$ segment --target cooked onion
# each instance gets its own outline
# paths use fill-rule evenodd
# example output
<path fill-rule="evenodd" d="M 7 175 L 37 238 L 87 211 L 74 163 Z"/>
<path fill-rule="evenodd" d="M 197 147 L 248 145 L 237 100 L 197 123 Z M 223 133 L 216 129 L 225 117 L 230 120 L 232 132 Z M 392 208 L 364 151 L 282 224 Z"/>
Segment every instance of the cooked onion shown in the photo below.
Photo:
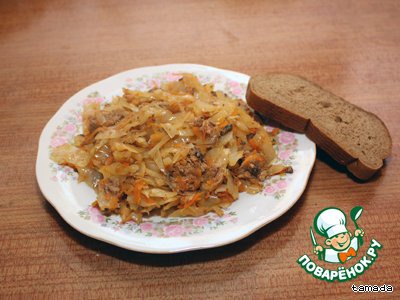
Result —
<path fill-rule="evenodd" d="M 230 98 L 220 91 L 213 91 L 213 84 L 201 84 L 197 78 L 190 74 L 182 74 L 182 78 L 178 81 L 161 84 L 161 88 L 155 88 L 147 92 L 123 89 L 123 95 L 113 98 L 112 102 L 102 107 L 98 104 L 88 104 L 83 109 L 83 135 L 75 136 L 73 144 L 66 144 L 53 149 L 51 157 L 55 162 L 72 167 L 79 173 L 79 180 L 84 181 L 95 189 L 97 196 L 96 205 L 105 213 L 119 213 L 123 221 L 133 220 L 140 222 L 143 216 L 155 212 L 165 216 L 179 217 L 186 216 L 200 216 L 212 211 L 222 216 L 224 209 L 239 197 L 239 190 L 254 193 L 261 191 L 265 177 L 293 171 L 286 166 L 273 165 L 276 156 L 270 135 L 247 112 L 246 105 L 240 100 Z"/>

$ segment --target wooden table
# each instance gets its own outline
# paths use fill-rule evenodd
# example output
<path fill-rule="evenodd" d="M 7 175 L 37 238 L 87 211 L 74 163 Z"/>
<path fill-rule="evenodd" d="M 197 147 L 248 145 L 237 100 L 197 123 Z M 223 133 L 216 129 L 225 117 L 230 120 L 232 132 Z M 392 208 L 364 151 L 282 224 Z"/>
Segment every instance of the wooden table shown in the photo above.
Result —
<path fill-rule="evenodd" d="M 96 298 L 160 298 L 164 299 L 203 298 L 241 298 L 354 297 L 350 284 L 391 284 L 396 290 L 391 296 L 399 297 L 400 243 L 400 199 L 399 126 L 400 104 L 400 1 L 236 1 L 0 1 L 0 152 L 0 298 L 19 296 L 28 299 L 33 297 Z M 130 252 L 84 236 L 70 227 L 45 200 L 38 187 L 34 173 L 38 139 L 45 124 L 67 98 L 87 85 L 121 71 L 137 67 L 179 62 L 199 63 L 251 74 L 273 71 L 289 72 L 303 75 L 356 104 L 379 115 L 385 122 L 393 137 L 393 153 L 381 175 L 366 183 L 355 182 L 323 154 L 319 154 L 306 191 L 293 208 L 279 219 L 239 242 L 219 248 L 172 255 L 154 255 Z M 373 237 L 383 244 L 379 258 L 370 269 L 353 281 L 341 283 L 330 283 L 317 280 L 303 270 L 295 261 L 305 252 L 311 256 L 312 248 L 308 230 L 316 213 L 326 206 L 338 206 L 347 213 L 355 205 L 363 205 L 364 211 L 360 223 L 365 231 L 367 243 Z M 361 294 L 364 298 L 388 296 L 379 294 Z"/>

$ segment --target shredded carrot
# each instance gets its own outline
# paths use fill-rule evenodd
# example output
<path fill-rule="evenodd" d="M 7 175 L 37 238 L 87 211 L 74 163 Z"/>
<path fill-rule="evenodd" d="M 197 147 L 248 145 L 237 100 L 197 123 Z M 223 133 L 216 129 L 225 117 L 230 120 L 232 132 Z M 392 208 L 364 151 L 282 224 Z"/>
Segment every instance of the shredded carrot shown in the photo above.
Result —
<path fill-rule="evenodd" d="M 239 113 L 239 109 L 236 107 L 235 107 L 232 112 L 231 115 L 232 116 L 238 115 Z"/>
<path fill-rule="evenodd" d="M 250 164 L 252 162 L 258 161 L 263 163 L 264 159 L 260 154 L 256 153 L 253 153 L 245 159 L 242 164 L 242 166 L 246 166 Z"/>
<path fill-rule="evenodd" d="M 253 138 L 252 138 L 248 140 L 249 145 L 255 150 L 259 151 L 260 149 L 260 147 L 256 140 Z"/>
<path fill-rule="evenodd" d="M 110 195 L 108 203 L 108 208 L 111 210 L 113 210 L 119 207 L 119 201 L 118 197 L 112 196 L 109 194 L 107 195 Z"/>
<path fill-rule="evenodd" d="M 193 132 L 197 138 L 202 139 L 204 142 L 205 138 L 205 133 L 199 128 L 201 127 L 194 127 L 192 128 Z"/>
<path fill-rule="evenodd" d="M 109 165 L 113 163 L 114 159 L 113 156 L 110 156 L 106 159 L 105 164 L 105 165 Z"/>
<path fill-rule="evenodd" d="M 243 182 L 239 180 L 238 191 L 241 192 L 245 191 L 246 190 L 246 186 L 242 183 Z"/>
<path fill-rule="evenodd" d="M 214 179 L 210 179 L 206 181 L 206 185 L 210 186 L 211 185 L 214 183 Z"/>
<path fill-rule="evenodd" d="M 142 195 L 142 199 L 147 203 L 153 205 L 157 204 L 156 203 L 154 200 L 144 195 Z"/>
<path fill-rule="evenodd" d="M 256 133 L 258 130 L 258 128 L 249 128 L 249 131 L 254 134 L 256 134 Z"/>
<path fill-rule="evenodd" d="M 197 138 L 201 138 L 202 133 L 201 132 L 200 127 L 193 127 L 192 130 L 195 135 Z"/>
<path fill-rule="evenodd" d="M 176 102 L 171 102 L 169 106 L 169 110 L 170 108 L 171 112 L 176 113 L 181 111 L 181 109 L 178 103 Z"/>
<path fill-rule="evenodd" d="M 134 184 L 134 188 L 133 193 L 135 202 L 138 204 L 140 204 L 141 200 L 141 193 L 144 186 L 145 185 L 145 181 L 142 179 L 138 179 L 140 180 L 136 180 Z"/>
<path fill-rule="evenodd" d="M 226 126 L 230 124 L 225 120 L 217 126 L 220 128 L 224 128 Z"/>
<path fill-rule="evenodd" d="M 164 134 L 160 132 L 156 132 L 150 135 L 150 144 L 153 145 L 154 145 L 162 139 L 164 135 L 162 135 Z"/>
<path fill-rule="evenodd" d="M 187 186 L 187 181 L 184 177 L 180 176 L 176 178 L 176 182 L 179 189 L 184 190 L 186 190 Z"/>
<path fill-rule="evenodd" d="M 198 149 L 199 149 L 201 153 L 206 153 L 207 151 L 207 146 L 203 144 L 204 145 L 198 145 Z"/>
<path fill-rule="evenodd" d="M 196 193 L 186 204 L 185 202 L 184 208 L 187 208 L 191 206 L 200 200 L 201 200 L 202 193 Z"/>
<path fill-rule="evenodd" d="M 229 202 L 227 203 L 233 202 L 233 197 L 227 192 L 221 192 L 223 193 L 218 193 L 218 199 L 219 197 L 222 201 L 223 202 Z"/>
<path fill-rule="evenodd" d="M 237 134 L 237 127 L 233 124 L 231 125 L 233 125 L 232 129 L 233 135 L 234 135 L 236 139 L 238 139 Z"/>
<path fill-rule="evenodd" d="M 174 148 L 180 148 L 184 145 L 181 143 L 175 143 L 174 146 Z"/>
<path fill-rule="evenodd" d="M 280 129 L 279 128 L 275 128 L 271 131 L 273 132 L 270 132 L 271 137 L 272 136 L 276 136 L 280 131 Z"/>

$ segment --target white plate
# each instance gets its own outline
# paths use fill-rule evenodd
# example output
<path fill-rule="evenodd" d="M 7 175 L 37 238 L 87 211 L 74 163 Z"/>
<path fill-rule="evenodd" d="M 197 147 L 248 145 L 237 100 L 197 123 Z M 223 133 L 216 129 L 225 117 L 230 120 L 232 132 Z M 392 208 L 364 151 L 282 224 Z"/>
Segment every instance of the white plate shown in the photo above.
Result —
<path fill-rule="evenodd" d="M 96 196 L 93 190 L 83 183 L 77 184 L 76 175 L 70 168 L 58 166 L 50 160 L 49 155 L 52 148 L 69 141 L 76 134 L 81 131 L 81 113 L 83 104 L 90 101 L 103 102 L 109 101 L 113 95 L 121 94 L 121 87 L 146 90 L 159 81 L 177 80 L 177 73 L 188 72 L 198 75 L 202 82 L 214 82 L 216 90 L 221 90 L 234 97 L 244 99 L 249 76 L 244 74 L 201 65 L 185 64 L 173 64 L 135 69 L 120 73 L 85 88 L 70 98 L 47 123 L 40 137 L 36 169 L 36 175 L 41 191 L 66 222 L 85 235 L 131 250 L 152 253 L 172 253 L 221 246 L 241 239 L 274 220 L 291 208 L 301 195 L 305 188 L 315 160 L 316 152 L 315 144 L 304 135 L 281 131 L 277 139 L 277 148 L 279 160 L 293 167 L 295 173 L 282 176 L 276 176 L 268 180 L 262 193 L 255 195 L 241 193 L 239 199 L 232 204 L 222 217 L 212 214 L 197 218 L 169 218 L 153 217 L 138 225 L 132 222 L 121 224 L 118 216 L 105 217 L 99 213 L 97 209 L 90 207 L 90 203 L 95 200 Z"/>

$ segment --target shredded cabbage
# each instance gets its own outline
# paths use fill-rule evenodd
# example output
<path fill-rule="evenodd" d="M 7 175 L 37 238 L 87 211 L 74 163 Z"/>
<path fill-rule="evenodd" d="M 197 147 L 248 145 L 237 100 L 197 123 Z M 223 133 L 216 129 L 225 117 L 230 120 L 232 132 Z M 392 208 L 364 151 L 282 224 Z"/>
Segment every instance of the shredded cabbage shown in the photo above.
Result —
<path fill-rule="evenodd" d="M 83 134 L 75 136 L 73 144 L 66 144 L 53 149 L 51 157 L 58 164 L 71 166 L 79 173 L 79 180 L 85 182 L 97 192 L 97 198 L 94 204 L 104 213 L 118 213 L 124 222 L 131 220 L 140 222 L 143 216 L 152 213 L 173 217 L 198 216 L 211 212 L 221 215 L 224 209 L 239 197 L 240 192 L 258 193 L 267 177 L 293 171 L 288 166 L 272 165 L 276 157 L 272 138 L 258 122 L 251 116 L 247 107 L 241 100 L 230 98 L 221 91 L 214 91 L 213 84 L 201 84 L 197 78 L 190 74 L 182 74 L 181 80 L 163 83 L 158 87 L 146 92 L 123 89 L 123 96 L 113 97 L 112 102 L 102 107 L 98 104 L 88 104 L 83 109 Z"/>

